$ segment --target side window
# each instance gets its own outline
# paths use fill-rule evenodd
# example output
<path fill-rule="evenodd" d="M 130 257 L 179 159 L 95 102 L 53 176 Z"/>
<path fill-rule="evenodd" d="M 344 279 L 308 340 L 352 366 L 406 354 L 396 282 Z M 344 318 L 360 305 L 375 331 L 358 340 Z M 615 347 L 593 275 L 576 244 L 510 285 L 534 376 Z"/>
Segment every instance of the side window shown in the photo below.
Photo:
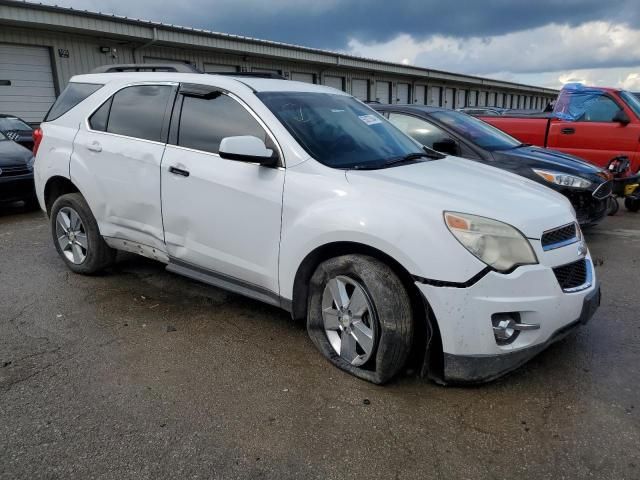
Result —
<path fill-rule="evenodd" d="M 117 92 L 112 98 L 110 111 L 108 115 L 106 132 L 155 141 L 165 141 L 162 137 L 162 130 L 165 114 L 172 92 L 172 87 L 164 85 L 139 85 L 125 88 Z M 104 105 L 96 113 L 105 114 L 101 111 Z M 99 125 L 100 117 L 95 123 Z"/>
<path fill-rule="evenodd" d="M 179 127 L 177 145 L 217 154 L 221 139 L 232 136 L 255 136 L 268 143 L 266 132 L 246 109 L 235 100 L 227 95 L 221 94 L 211 97 L 204 97 L 184 96 Z"/>
<path fill-rule="evenodd" d="M 44 120 L 45 122 L 54 120 L 63 115 L 88 97 L 103 86 L 102 84 L 96 84 L 78 83 L 72 82 L 67 86 L 57 99 L 46 115 Z"/>
<path fill-rule="evenodd" d="M 106 132 L 109 114 L 113 97 L 111 97 L 90 117 L 89 122 L 91 129 L 98 131 Z"/>
<path fill-rule="evenodd" d="M 455 141 L 451 136 L 438 127 L 424 120 L 408 115 L 395 113 L 391 113 L 389 117 L 390 122 L 392 123 L 402 131 L 410 136 L 420 143 L 430 148 L 435 149 L 434 144 L 449 140 Z"/>
<path fill-rule="evenodd" d="M 605 96 L 598 96 L 586 106 L 584 113 L 579 119 L 578 121 L 591 122 L 612 122 L 615 115 L 620 109 L 618 105 L 611 99 Z"/>

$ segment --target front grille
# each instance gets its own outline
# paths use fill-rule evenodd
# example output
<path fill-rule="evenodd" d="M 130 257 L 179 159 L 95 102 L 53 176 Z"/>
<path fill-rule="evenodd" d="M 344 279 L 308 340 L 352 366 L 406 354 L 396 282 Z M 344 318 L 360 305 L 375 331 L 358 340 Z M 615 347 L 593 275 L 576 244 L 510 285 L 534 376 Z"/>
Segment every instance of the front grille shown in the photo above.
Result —
<path fill-rule="evenodd" d="M 543 233 L 541 240 L 541 243 L 544 250 L 549 250 L 563 245 L 577 240 L 577 233 L 576 224 L 572 223 Z"/>
<path fill-rule="evenodd" d="M 16 166 L 0 167 L 0 177 L 4 177 L 24 175 L 31 173 L 31 171 L 25 164 L 20 166 Z"/>
<path fill-rule="evenodd" d="M 612 183 L 611 181 L 607 181 L 600 185 L 593 193 L 593 197 L 599 200 L 605 199 L 605 198 L 609 197 L 612 193 Z"/>
<path fill-rule="evenodd" d="M 582 259 L 575 262 L 554 268 L 553 270 L 559 284 L 563 290 L 572 289 L 584 285 L 587 281 L 587 259 Z"/>

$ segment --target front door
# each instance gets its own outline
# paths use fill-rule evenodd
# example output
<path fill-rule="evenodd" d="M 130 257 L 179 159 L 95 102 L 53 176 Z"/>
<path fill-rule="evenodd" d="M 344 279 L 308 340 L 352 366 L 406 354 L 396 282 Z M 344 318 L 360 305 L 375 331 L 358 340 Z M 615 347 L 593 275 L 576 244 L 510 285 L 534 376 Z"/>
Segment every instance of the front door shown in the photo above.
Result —
<path fill-rule="evenodd" d="M 553 120 L 550 126 L 547 147 L 577 156 L 604 168 L 612 158 L 619 155 L 624 155 L 628 156 L 633 166 L 638 164 L 638 150 L 640 135 L 640 124 L 632 123 L 625 125 L 613 121 L 614 116 L 622 109 L 612 98 L 603 95 L 598 97 L 586 107 L 584 113 L 575 121 Z"/>
<path fill-rule="evenodd" d="M 283 191 L 285 172 L 283 168 L 271 168 L 245 162 L 223 159 L 217 154 L 220 143 L 224 137 L 251 135 L 265 140 L 269 148 L 276 148 L 271 138 L 249 110 L 236 98 L 220 92 L 213 92 L 198 96 L 185 90 L 179 94 L 174 111 L 171 136 L 162 161 L 161 176 L 163 217 L 167 249 L 172 261 L 219 276 L 230 282 L 239 282 L 277 294 L 279 290 L 277 277 Z"/>

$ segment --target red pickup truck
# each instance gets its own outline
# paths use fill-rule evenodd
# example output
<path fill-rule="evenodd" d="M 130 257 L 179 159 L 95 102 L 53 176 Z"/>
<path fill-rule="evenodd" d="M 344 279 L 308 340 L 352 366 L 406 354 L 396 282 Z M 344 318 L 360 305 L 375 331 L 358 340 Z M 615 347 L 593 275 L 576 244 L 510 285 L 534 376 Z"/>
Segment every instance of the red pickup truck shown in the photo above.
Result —
<path fill-rule="evenodd" d="M 630 160 L 632 174 L 640 170 L 640 100 L 630 92 L 612 88 L 586 87 L 579 84 L 569 84 L 562 89 L 556 101 L 553 112 L 530 115 L 511 116 L 507 113 L 503 116 L 484 117 L 480 118 L 525 143 L 557 150 L 578 156 L 605 169 L 611 158 L 625 154 Z"/>

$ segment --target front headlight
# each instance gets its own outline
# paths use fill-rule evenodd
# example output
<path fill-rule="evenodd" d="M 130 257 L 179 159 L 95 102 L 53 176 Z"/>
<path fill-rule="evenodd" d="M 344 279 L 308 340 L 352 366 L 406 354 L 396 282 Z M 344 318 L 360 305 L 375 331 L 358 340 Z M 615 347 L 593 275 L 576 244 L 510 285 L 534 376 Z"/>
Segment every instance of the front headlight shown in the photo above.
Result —
<path fill-rule="evenodd" d="M 591 186 L 592 182 L 581 177 L 563 173 L 544 170 L 537 169 L 533 169 L 534 172 L 548 182 L 563 186 L 578 188 L 587 188 Z"/>
<path fill-rule="evenodd" d="M 447 228 L 466 249 L 480 260 L 496 270 L 502 272 L 507 272 L 519 265 L 538 264 L 537 258 L 528 240 L 515 228 L 505 223 L 483 217 L 468 214 L 449 212 L 445 212 L 444 217 Z"/>

